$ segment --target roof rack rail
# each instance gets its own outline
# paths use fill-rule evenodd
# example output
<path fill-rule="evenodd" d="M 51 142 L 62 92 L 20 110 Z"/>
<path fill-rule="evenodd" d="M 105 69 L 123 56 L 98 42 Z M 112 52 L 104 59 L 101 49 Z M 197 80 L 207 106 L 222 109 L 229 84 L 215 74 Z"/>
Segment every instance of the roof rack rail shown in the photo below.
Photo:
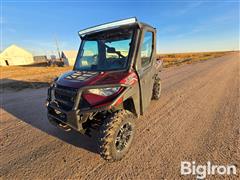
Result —
<path fill-rule="evenodd" d="M 83 36 L 87 34 L 100 31 L 114 28 L 124 25 L 128 25 L 136 23 L 138 23 L 137 18 L 135 17 L 131 17 L 133 18 L 124 19 L 103 24 L 95 26 L 85 29 L 82 30 L 78 32 L 80 36 Z"/>

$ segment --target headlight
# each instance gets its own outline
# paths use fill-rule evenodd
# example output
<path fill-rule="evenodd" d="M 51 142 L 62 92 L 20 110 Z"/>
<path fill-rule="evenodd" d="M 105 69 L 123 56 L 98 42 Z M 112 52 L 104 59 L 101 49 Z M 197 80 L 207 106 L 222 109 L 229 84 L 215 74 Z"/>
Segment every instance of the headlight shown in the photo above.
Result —
<path fill-rule="evenodd" d="M 112 88 L 106 88 L 92 89 L 87 90 L 87 93 L 95 94 L 101 96 L 110 96 L 114 94 L 119 91 L 120 87 L 114 87 Z"/>

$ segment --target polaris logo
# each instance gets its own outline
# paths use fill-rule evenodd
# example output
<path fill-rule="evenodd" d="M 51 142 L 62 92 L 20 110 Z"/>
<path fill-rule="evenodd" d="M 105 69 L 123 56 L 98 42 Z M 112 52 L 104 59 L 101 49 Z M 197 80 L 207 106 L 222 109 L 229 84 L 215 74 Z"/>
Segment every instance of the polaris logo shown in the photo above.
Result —
<path fill-rule="evenodd" d="M 190 162 L 186 161 L 182 161 L 181 164 L 181 175 L 195 175 L 196 177 L 196 179 L 202 179 L 206 178 L 207 175 L 235 175 L 237 174 L 237 170 L 235 165 L 225 165 L 227 166 L 221 165 L 212 165 L 210 161 L 206 162 L 208 163 L 204 165 L 197 165 L 195 162 L 195 161 Z"/>

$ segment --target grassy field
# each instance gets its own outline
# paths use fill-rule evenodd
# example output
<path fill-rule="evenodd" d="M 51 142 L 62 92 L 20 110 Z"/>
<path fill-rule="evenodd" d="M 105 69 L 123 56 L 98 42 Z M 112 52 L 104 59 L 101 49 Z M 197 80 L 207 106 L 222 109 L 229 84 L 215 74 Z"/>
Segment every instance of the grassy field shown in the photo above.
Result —
<path fill-rule="evenodd" d="M 49 85 L 54 78 L 67 71 L 72 69 L 72 67 L 50 67 L 38 66 L 40 67 L 32 66 L 12 66 L 8 67 L 0 67 L 1 76 L 0 79 L 1 92 L 8 89 L 13 90 L 19 90 L 27 88 L 36 88 L 45 87 Z M 158 55 L 158 57 L 164 61 L 164 66 L 165 68 L 178 65 L 184 64 L 188 64 L 193 63 L 199 61 L 204 61 L 213 58 L 222 56 L 230 52 L 203 52 L 199 53 L 188 53 L 170 54 L 166 54 Z"/>
<path fill-rule="evenodd" d="M 162 54 L 158 55 L 158 58 L 162 59 L 164 62 L 164 66 L 165 68 L 173 66 L 177 66 L 183 64 L 190 64 L 195 62 L 208 60 L 212 58 L 220 57 L 227 54 L 232 52 L 200 52 L 198 53 L 185 53 L 167 54 Z"/>
<path fill-rule="evenodd" d="M 46 67 L 40 66 L 42 67 L 22 66 L 12 66 L 10 67 L 0 67 L 1 75 L 1 82 L 0 80 L 1 91 L 3 91 L 7 89 L 18 90 L 24 89 L 27 88 L 36 88 L 45 87 L 49 85 L 52 81 L 54 78 L 67 71 L 72 69 L 72 67 Z"/>

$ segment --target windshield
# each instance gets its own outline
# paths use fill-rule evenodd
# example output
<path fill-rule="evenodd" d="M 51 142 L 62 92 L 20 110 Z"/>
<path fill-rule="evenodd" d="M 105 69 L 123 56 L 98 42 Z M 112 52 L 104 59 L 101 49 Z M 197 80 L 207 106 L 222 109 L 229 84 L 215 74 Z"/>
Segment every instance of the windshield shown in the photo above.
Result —
<path fill-rule="evenodd" d="M 128 64 L 128 58 L 133 35 L 133 30 L 122 30 L 103 32 L 93 35 L 89 35 L 83 39 L 82 43 L 76 62 L 74 70 L 89 71 L 105 71 L 118 70 L 125 69 Z"/>

